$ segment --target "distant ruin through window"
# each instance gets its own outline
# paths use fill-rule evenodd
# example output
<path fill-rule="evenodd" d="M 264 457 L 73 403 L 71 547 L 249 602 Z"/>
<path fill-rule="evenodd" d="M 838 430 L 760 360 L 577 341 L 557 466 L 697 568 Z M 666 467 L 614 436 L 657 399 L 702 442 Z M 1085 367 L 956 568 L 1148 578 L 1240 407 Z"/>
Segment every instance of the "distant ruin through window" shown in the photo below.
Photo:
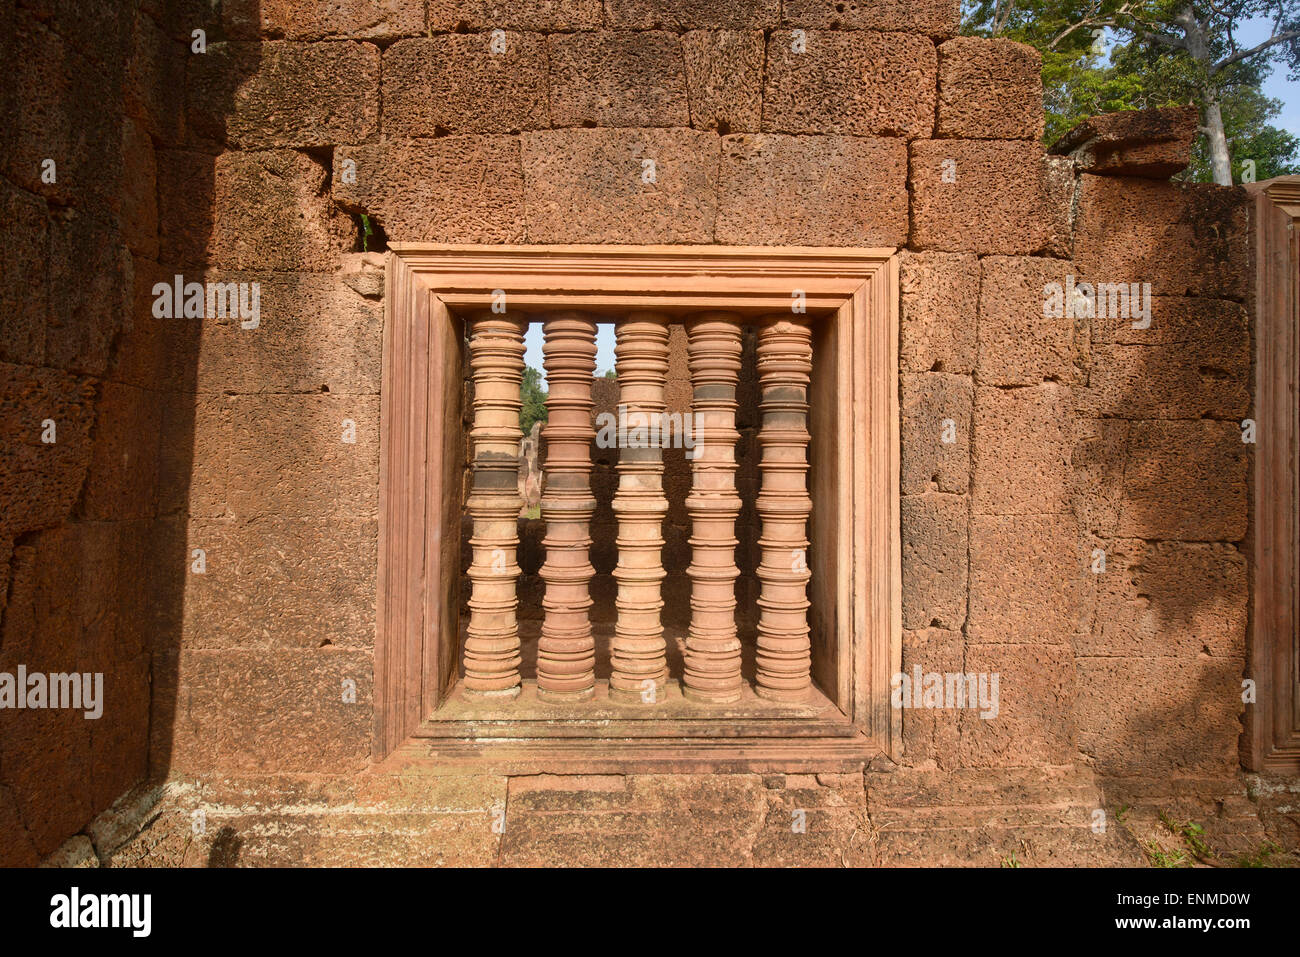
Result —
<path fill-rule="evenodd" d="M 384 366 L 379 645 L 376 657 L 376 752 L 381 756 L 414 735 L 441 757 L 541 769 L 647 766 L 847 766 L 891 747 L 888 677 L 898 656 L 896 263 L 890 250 L 733 249 L 709 247 L 471 247 L 397 245 L 390 250 Z M 527 439 L 519 428 L 526 335 L 533 322 L 543 322 L 547 421 Z M 597 334 L 600 324 L 614 324 L 615 377 L 597 377 Z"/>

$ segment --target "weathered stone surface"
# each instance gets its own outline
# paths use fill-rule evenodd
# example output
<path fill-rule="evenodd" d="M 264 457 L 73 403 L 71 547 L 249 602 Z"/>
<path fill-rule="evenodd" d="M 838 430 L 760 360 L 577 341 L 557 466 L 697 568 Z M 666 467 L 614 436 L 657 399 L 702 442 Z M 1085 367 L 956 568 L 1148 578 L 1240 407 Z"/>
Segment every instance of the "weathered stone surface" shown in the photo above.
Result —
<path fill-rule="evenodd" d="M 355 772 L 365 767 L 370 751 L 373 656 L 371 652 L 326 648 L 315 650 L 238 651 L 175 651 L 155 655 L 153 673 L 155 709 L 151 730 L 154 758 L 175 773 L 199 773 L 217 770 L 296 772 Z M 355 682 L 355 704 L 344 701 L 345 681 Z"/>
<path fill-rule="evenodd" d="M 165 628 L 186 650 L 263 649 L 369 648 L 374 641 L 378 525 L 376 519 L 284 519 L 269 517 L 248 521 L 195 521 L 186 530 L 186 549 L 204 548 L 207 572 L 184 576 L 184 598 Z"/>
<path fill-rule="evenodd" d="M 266 42 L 220 42 L 210 44 L 205 55 L 191 58 L 188 88 L 188 119 L 196 134 L 244 149 L 300 148 L 362 141 L 373 136 L 378 130 L 380 52 L 373 44 L 345 42 L 308 43 L 270 41 Z"/>
<path fill-rule="evenodd" d="M 349 218 L 331 204 L 325 186 L 327 171 L 319 161 L 303 153 L 289 151 L 229 152 L 215 158 L 177 150 L 159 152 L 159 202 L 162 261 L 186 267 L 209 265 L 232 269 L 331 271 L 337 268 L 339 256 L 352 245 L 354 230 Z"/>
<path fill-rule="evenodd" d="M 1075 260 L 1079 273 L 1094 282 L 1150 282 L 1154 295 L 1214 297 L 1244 301 L 1248 279 L 1248 196 L 1244 191 L 1205 184 L 1172 184 L 1137 179 L 1082 176 L 1078 207 Z"/>
<path fill-rule="evenodd" d="M 958 763 L 960 740 L 960 718 L 956 710 L 921 707 L 923 700 L 907 702 L 912 706 L 898 710 L 902 725 L 903 759 L 909 766 L 932 760 L 938 767 L 951 768 Z M 915 669 L 919 667 L 923 676 L 927 674 L 964 673 L 964 639 L 960 631 L 931 627 L 913 631 L 905 629 L 902 635 L 902 672 L 912 684 L 908 686 L 909 696 L 915 684 Z M 902 704 L 900 680 L 895 676 L 891 681 L 891 688 L 898 696 L 897 701 L 890 704 Z"/>
<path fill-rule="evenodd" d="M 626 32 L 604 31 L 555 35 L 547 38 L 546 45 L 550 71 L 549 97 L 551 125 L 555 127 L 590 126 L 621 127 L 682 127 L 690 125 L 685 69 L 681 41 L 675 34 L 656 31 Z"/>
<path fill-rule="evenodd" d="M 974 404 L 973 511 L 981 515 L 1005 515 L 1060 514 L 1070 511 L 1071 452 L 1073 443 L 1070 389 L 1049 381 L 1037 387 L 1006 389 L 978 387 Z"/>
<path fill-rule="evenodd" d="M 1240 733 L 1242 659 L 1201 655 L 1191 658 L 1083 657 L 1078 659 L 1076 712 L 1078 747 L 1102 774 L 1136 773 L 1146 776 L 1190 771 L 1229 772 L 1238 766 L 1238 740 Z"/>
<path fill-rule="evenodd" d="M 901 501 L 902 577 L 902 621 L 904 629 L 940 628 L 959 631 L 966 622 L 969 507 L 967 497 L 932 493 L 918 496 L 904 496 Z"/>
<path fill-rule="evenodd" d="M 901 136 L 907 138 L 930 136 L 933 130 L 937 79 L 937 57 L 933 44 L 924 38 L 869 32 L 808 31 L 804 52 L 796 52 L 789 38 L 778 31 L 769 37 L 763 110 L 764 132 Z"/>
<path fill-rule="evenodd" d="M 424 12 L 420 5 L 400 0 L 228 0 L 222 6 L 221 13 L 227 36 L 239 39 L 266 39 L 317 40 L 331 38 L 348 38 L 387 40 L 418 35 L 424 32 Z"/>
<path fill-rule="evenodd" d="M 46 331 L 49 243 L 46 206 L 43 200 L 11 187 L 6 183 L 0 183 L 0 216 L 24 241 L 13 245 L 8 253 L 0 259 L 0 360 L 35 365 L 43 364 Z"/>
<path fill-rule="evenodd" d="M 89 839 L 83 835 L 78 834 L 72 837 L 41 863 L 40 867 L 61 868 L 99 868 L 99 861 L 95 854 L 94 848 Z"/>
<path fill-rule="evenodd" d="M 1154 179 L 1166 179 L 1188 167 L 1198 132 L 1199 110 L 1195 105 L 1160 109 L 1127 111 L 1094 116 L 1075 126 L 1051 147 L 1051 153 L 1071 156 L 1081 171 L 1103 175 L 1136 176 Z"/>
<path fill-rule="evenodd" d="M 259 517 L 356 519 L 376 517 L 378 481 L 378 398 L 374 396 L 288 395 L 178 395 L 170 399 L 165 414 L 160 469 L 162 511 L 185 511 L 198 520 L 246 521 Z M 345 420 L 355 422 L 355 444 L 342 440 L 350 430 Z"/>
<path fill-rule="evenodd" d="M 389 240 L 484 243 L 521 242 L 524 238 L 524 180 L 518 139 L 504 136 L 461 136 L 414 142 L 396 142 L 335 150 L 333 197 L 345 209 L 365 213 L 382 225 Z M 350 161 L 355 164 L 355 183 L 347 180 L 351 173 Z"/>
<path fill-rule="evenodd" d="M 900 368 L 909 372 L 944 372 L 967 375 L 974 370 L 977 345 L 977 317 L 980 283 L 979 258 L 968 254 L 919 253 L 903 250 L 900 260 Z"/>
<path fill-rule="evenodd" d="M 6 453 L 0 461 L 0 534 L 11 535 L 58 522 L 67 517 L 81 491 L 91 456 L 96 386 L 90 378 L 52 370 L 5 364 L 0 364 L 0 435 L 6 436 Z M 54 422 L 53 442 L 42 442 L 47 420 Z"/>
<path fill-rule="evenodd" d="M 836 29 L 862 29 L 921 33 L 938 37 L 951 37 L 960 29 L 960 0 L 783 0 L 782 23 L 795 27 L 828 27 Z"/>
<path fill-rule="evenodd" d="M 1089 657 L 1168 657 L 1191 661 L 1203 652 L 1217 658 L 1244 658 L 1248 596 L 1245 559 L 1236 546 L 1217 544 L 1153 543 L 1124 539 L 1106 543 L 1105 571 L 1095 577 L 1096 592 L 1090 628 L 1075 640 L 1077 654 Z"/>
<path fill-rule="evenodd" d="M 834 136 L 800 137 L 759 134 L 724 137 L 722 144 L 717 242 L 760 245 L 789 244 L 896 246 L 905 242 L 907 226 L 905 146 L 901 140 Z"/>
<path fill-rule="evenodd" d="M 614 242 L 623 243 L 707 243 L 713 241 L 718 170 L 718 137 L 696 130 L 563 130 L 523 134 L 522 144 L 528 241 L 539 243 Z"/>
<path fill-rule="evenodd" d="M 939 373 L 905 374 L 900 376 L 901 454 L 901 490 L 903 495 L 920 494 L 929 491 L 965 494 L 970 487 L 970 471 L 972 384 L 968 377 Z"/>
<path fill-rule="evenodd" d="M 605 18 L 608 25 L 624 29 L 662 29 L 678 31 L 701 28 L 712 29 L 768 28 L 776 24 L 780 10 L 780 0 L 731 0 L 723 5 L 709 0 L 608 0 L 605 4 Z"/>
<path fill-rule="evenodd" d="M 128 247 L 135 254 L 156 259 L 158 251 L 158 222 L 156 166 L 152 141 L 146 130 L 138 121 L 126 119 L 122 127 L 122 151 L 124 158 L 123 191 L 116 205 L 119 212 L 121 232 Z"/>
<path fill-rule="evenodd" d="M 434 31 L 469 29 L 510 29 L 544 32 L 568 31 L 600 27 L 602 18 L 602 0 L 427 0 L 428 28 Z"/>
<path fill-rule="evenodd" d="M 1003 386 L 1036 385 L 1048 379 L 1072 385 L 1082 379 L 1087 366 L 1088 319 L 1072 317 L 1063 307 L 1061 317 L 1051 316 L 1045 305 L 1048 284 L 1060 285 L 1063 295 L 1072 267 L 1070 262 L 1043 258 L 988 257 L 981 260 L 978 377 L 981 384 Z"/>
<path fill-rule="evenodd" d="M 966 634 L 973 641 L 1004 644 L 1021 643 L 1040 645 L 1065 643 L 1079 630 L 1084 577 L 1089 570 L 1080 560 L 1075 523 L 1067 516 L 997 516 L 977 515 L 972 519 L 970 561 L 970 618 Z"/>
<path fill-rule="evenodd" d="M 698 129 L 716 130 L 720 133 L 756 131 L 760 129 L 762 102 L 762 78 L 764 66 L 764 36 L 761 31 L 692 31 L 681 37 L 689 93 L 690 125 Z"/>
<path fill-rule="evenodd" d="M 1124 488 L 1124 473 L 1128 459 L 1129 421 L 1077 419 L 1075 423 L 1071 482 L 1075 509 L 1081 531 L 1106 537 L 1115 534 L 1122 505 Z"/>
<path fill-rule="evenodd" d="M 157 394 L 133 387 L 110 382 L 101 384 L 97 403 L 92 453 L 87 479 L 81 500 L 80 514 L 91 521 L 116 521 L 135 518 L 151 518 L 154 513 L 157 489 L 158 445 L 161 423 L 161 407 Z"/>
<path fill-rule="evenodd" d="M 365 298 L 345 286 L 340 274 L 241 272 L 211 271 L 194 276 L 197 282 L 258 284 L 259 311 L 255 326 L 247 329 L 241 315 L 195 319 L 177 318 L 167 321 L 168 385 L 181 392 L 257 394 L 284 393 L 379 394 L 383 311 L 381 300 Z"/>
<path fill-rule="evenodd" d="M 964 674 L 987 675 L 990 692 L 993 673 L 998 675 L 997 716 L 981 717 L 992 712 L 986 709 L 966 709 L 961 712 L 961 762 L 966 767 L 1031 766 L 1067 763 L 1073 756 L 1073 710 L 1075 691 L 1075 661 L 1069 645 L 1019 644 L 971 644 L 966 649 Z"/>
<path fill-rule="evenodd" d="M 766 815 L 766 797 L 758 775 L 657 775 L 560 777 L 540 775 L 510 778 L 509 803 L 501 850 L 501 863 L 510 866 L 565 864 L 666 866 L 685 865 L 727 866 L 745 862 L 752 834 Z"/>
<path fill-rule="evenodd" d="M 121 234 L 112 220 L 76 215 L 51 221 L 49 274 L 52 292 L 57 290 L 59 294 L 50 296 L 45 337 L 45 362 L 50 366 L 93 375 L 101 375 L 108 365 L 111 346 L 115 337 L 128 322 L 132 287 L 131 258 L 125 249 Z"/>
<path fill-rule="evenodd" d="M 1044 123 L 1040 54 L 1033 47 L 1007 40 L 972 37 L 957 37 L 942 44 L 939 49 L 938 137 L 963 137 L 987 139 L 1036 139 L 1042 135 Z"/>
<path fill-rule="evenodd" d="M 1137 419 L 1172 418 L 1211 418 L 1240 420 L 1250 412 L 1251 349 L 1248 316 L 1243 305 L 1228 301 L 1150 296 L 1150 328 L 1134 329 L 1132 323 L 1145 320 L 1125 318 L 1092 318 L 1093 362 L 1087 389 L 1076 391 L 1080 410 L 1090 415 Z"/>
<path fill-rule="evenodd" d="M 1069 161 L 1045 157 L 1036 142 L 996 142 L 972 140 L 925 140 L 911 143 L 912 248 L 987 254 L 1069 256 L 1070 246 L 1070 207 L 1075 183 Z"/>
<path fill-rule="evenodd" d="M 1116 532 L 1123 537 L 1201 541 L 1240 541 L 1245 534 L 1247 515 L 1247 461 L 1252 447 L 1241 442 L 1241 430 L 1236 422 L 1196 421 L 1134 422 L 1129 433 L 1127 465 L 1124 476 L 1124 491 Z"/>
<path fill-rule="evenodd" d="M 123 87 L 125 113 L 142 124 L 147 131 L 161 143 L 174 144 L 180 142 L 184 120 L 185 76 L 189 55 L 189 36 L 182 40 L 168 35 L 159 22 L 141 7 L 134 15 L 130 50 Z"/>
<path fill-rule="evenodd" d="M 400 137 L 432 137 L 448 133 L 505 132 L 543 128 L 548 124 L 547 81 L 547 50 L 545 38 L 539 34 L 506 32 L 504 53 L 493 53 L 491 33 L 455 34 L 399 41 L 383 52 L 383 128 L 386 135 Z"/>

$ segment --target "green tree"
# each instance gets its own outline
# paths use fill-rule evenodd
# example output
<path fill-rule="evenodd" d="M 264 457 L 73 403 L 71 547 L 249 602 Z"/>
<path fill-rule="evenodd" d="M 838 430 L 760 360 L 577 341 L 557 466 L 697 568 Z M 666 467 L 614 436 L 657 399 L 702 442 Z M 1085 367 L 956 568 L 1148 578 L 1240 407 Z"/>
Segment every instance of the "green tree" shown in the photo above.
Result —
<path fill-rule="evenodd" d="M 524 371 L 521 386 L 521 395 L 522 405 L 519 417 L 520 428 L 527 436 L 536 422 L 546 423 L 547 419 L 546 397 L 547 393 L 541 386 L 542 378 L 541 371 L 529 365 Z"/>
<path fill-rule="evenodd" d="M 1003 36 L 1031 44 L 1042 52 L 1048 142 L 1088 115 L 1115 110 L 1193 104 L 1200 108 L 1202 136 L 1190 177 L 1230 185 L 1245 159 L 1254 160 L 1258 180 L 1294 170 L 1296 138 L 1267 124 L 1280 110 L 1280 104 L 1262 95 L 1260 86 L 1275 66 L 1284 64 L 1294 73 L 1300 65 L 1300 0 L 1223 0 L 1204 2 L 1181 0 L 967 0 L 966 33 Z M 1237 40 L 1245 22 L 1267 17 L 1269 37 L 1248 47 Z M 1107 38 L 1115 43 L 1107 63 Z"/>

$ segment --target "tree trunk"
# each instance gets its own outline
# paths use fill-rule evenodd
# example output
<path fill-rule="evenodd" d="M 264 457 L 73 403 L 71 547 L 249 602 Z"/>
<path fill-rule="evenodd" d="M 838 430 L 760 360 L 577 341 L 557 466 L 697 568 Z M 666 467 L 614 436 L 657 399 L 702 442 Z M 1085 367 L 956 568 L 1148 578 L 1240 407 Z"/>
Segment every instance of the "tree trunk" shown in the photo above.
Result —
<path fill-rule="evenodd" d="M 1203 95 L 1203 121 L 1208 143 L 1209 153 L 1214 182 L 1220 185 L 1233 185 L 1231 161 L 1223 125 L 1221 109 L 1216 93 L 1208 89 Z"/>

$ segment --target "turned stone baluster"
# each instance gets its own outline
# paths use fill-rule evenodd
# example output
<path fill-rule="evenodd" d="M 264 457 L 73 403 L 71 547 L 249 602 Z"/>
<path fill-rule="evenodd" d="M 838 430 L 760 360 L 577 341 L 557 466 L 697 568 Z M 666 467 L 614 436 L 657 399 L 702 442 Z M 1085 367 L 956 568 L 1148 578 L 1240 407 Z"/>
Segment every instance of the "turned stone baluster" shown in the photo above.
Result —
<path fill-rule="evenodd" d="M 471 491 L 465 507 L 473 522 L 471 545 L 473 558 L 467 574 L 471 582 L 470 616 L 464 650 L 465 670 L 464 688 L 467 694 L 513 697 L 520 693 L 520 645 L 516 615 L 519 568 L 517 563 L 518 519 L 522 503 L 518 491 L 519 420 L 521 383 L 524 366 L 523 323 L 484 311 L 470 318 L 469 362 L 474 384 L 473 421 L 471 432 L 473 473 Z"/>
<path fill-rule="evenodd" d="M 766 317 L 758 332 L 757 363 L 761 394 L 761 429 L 759 434 L 761 485 L 756 504 L 761 523 L 761 561 L 757 571 L 761 586 L 757 647 L 757 693 L 766 698 L 791 701 L 805 700 L 811 693 L 807 584 L 811 577 L 807 563 L 807 523 L 813 506 L 807 487 L 809 434 L 807 426 L 809 384 L 812 365 L 811 331 L 806 323 L 786 316 Z"/>
<path fill-rule="evenodd" d="M 618 519 L 618 564 L 613 574 L 618 583 L 616 631 L 611 646 L 610 698 L 616 700 L 646 703 L 660 703 L 667 678 L 667 661 L 662 619 L 661 581 L 667 576 L 662 564 L 663 522 L 669 507 L 663 488 L 663 420 L 669 337 L 667 316 L 650 313 L 632 314 L 617 327 L 615 348 L 620 414 L 626 416 L 627 435 L 621 437 L 618 467 L 619 483 L 611 506 Z"/>
<path fill-rule="evenodd" d="M 590 524 L 596 505 L 590 486 L 591 448 L 594 437 L 592 388 L 596 351 L 596 323 L 580 312 L 555 313 L 544 322 L 544 359 L 548 388 L 548 421 L 542 432 L 547 445 L 541 513 L 546 524 L 545 559 L 539 573 L 545 583 L 544 616 L 538 650 L 537 680 L 539 697 L 545 700 L 580 700 L 593 696 L 595 683 L 595 644 L 588 614 L 592 603 L 588 588 L 595 571 L 589 560 Z"/>
<path fill-rule="evenodd" d="M 717 703 L 735 702 L 742 694 L 741 649 L 735 622 L 735 582 L 740 573 L 735 563 L 735 523 L 742 506 L 735 484 L 737 431 L 735 427 L 736 393 L 742 354 L 740 318 L 732 313 L 705 313 L 687 323 L 689 367 L 693 389 L 694 442 L 691 491 L 685 504 L 692 521 L 692 560 L 687 573 L 691 581 L 691 621 L 686 642 L 684 694 L 694 700 Z"/>

